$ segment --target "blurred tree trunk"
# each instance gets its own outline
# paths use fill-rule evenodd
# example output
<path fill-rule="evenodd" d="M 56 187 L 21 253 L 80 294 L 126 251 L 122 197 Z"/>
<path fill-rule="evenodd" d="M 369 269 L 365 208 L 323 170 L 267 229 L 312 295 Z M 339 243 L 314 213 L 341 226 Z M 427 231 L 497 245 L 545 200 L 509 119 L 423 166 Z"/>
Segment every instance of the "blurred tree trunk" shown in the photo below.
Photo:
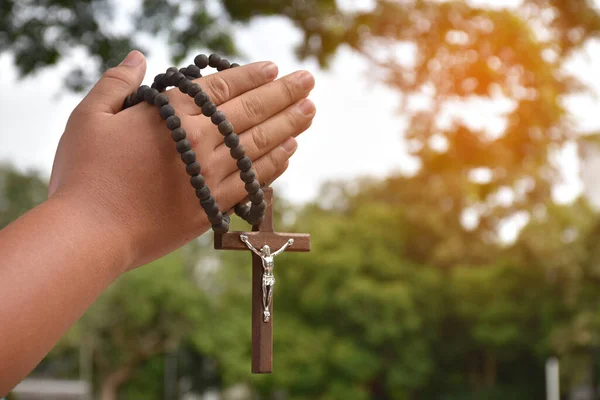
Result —
<path fill-rule="evenodd" d="M 132 370 L 131 365 L 125 365 L 120 367 L 116 370 L 108 375 L 106 377 L 102 383 L 101 386 L 100 400 L 117 400 L 118 390 L 120 386 L 128 380 L 131 374 Z"/>

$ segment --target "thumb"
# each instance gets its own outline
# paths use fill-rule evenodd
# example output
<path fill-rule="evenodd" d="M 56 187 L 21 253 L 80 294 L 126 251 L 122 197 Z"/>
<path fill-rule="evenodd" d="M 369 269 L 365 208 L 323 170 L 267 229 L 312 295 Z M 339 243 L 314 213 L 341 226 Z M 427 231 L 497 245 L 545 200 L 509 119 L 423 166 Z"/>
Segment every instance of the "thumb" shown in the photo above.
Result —
<path fill-rule="evenodd" d="M 108 69 L 84 99 L 80 105 L 90 111 L 114 114 L 122 110 L 124 99 L 138 88 L 144 77 L 146 69 L 146 61 L 144 55 L 137 50 L 133 50 L 127 56 L 122 63 L 115 67 Z"/>

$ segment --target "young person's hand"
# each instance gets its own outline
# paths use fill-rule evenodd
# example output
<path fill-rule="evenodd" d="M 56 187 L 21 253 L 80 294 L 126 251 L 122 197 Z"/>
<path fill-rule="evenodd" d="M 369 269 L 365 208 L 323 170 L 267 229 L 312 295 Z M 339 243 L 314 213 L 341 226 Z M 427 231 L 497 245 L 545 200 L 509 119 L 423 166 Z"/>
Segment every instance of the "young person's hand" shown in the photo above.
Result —
<path fill-rule="evenodd" d="M 179 247 L 209 229 L 210 225 L 189 182 L 189 178 L 164 121 L 160 118 L 157 107 L 142 103 L 121 112 L 124 99 L 139 87 L 145 74 L 146 63 L 142 53 L 133 50 L 122 64 L 108 71 L 72 113 L 57 151 L 50 184 L 50 197 L 57 197 L 94 217 L 97 223 L 90 235 L 109 235 L 113 238 L 115 254 L 123 271 L 151 261 Z M 299 71 L 275 81 L 278 71 L 275 63 L 259 62 L 206 76 L 196 80 L 232 123 L 253 163 L 259 182 L 270 183 L 284 172 L 298 144 L 294 138 L 309 127 L 315 114 L 314 104 L 306 98 L 314 86 L 314 78 L 307 71 Z M 176 88 L 166 92 L 196 153 L 208 186 L 222 210 L 227 210 L 245 198 L 246 194 L 236 165 L 216 128 L 187 95 Z"/>

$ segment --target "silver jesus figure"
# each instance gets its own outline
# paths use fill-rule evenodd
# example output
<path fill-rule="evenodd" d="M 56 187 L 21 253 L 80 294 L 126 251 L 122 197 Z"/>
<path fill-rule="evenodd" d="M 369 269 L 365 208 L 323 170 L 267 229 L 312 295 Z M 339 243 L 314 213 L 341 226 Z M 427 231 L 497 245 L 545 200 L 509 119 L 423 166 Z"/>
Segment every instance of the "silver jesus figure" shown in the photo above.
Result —
<path fill-rule="evenodd" d="M 260 251 L 255 248 L 249 241 L 247 235 L 240 235 L 240 239 L 245 243 L 248 248 L 261 258 L 263 267 L 262 284 L 262 291 L 264 323 L 270 321 L 270 313 L 269 309 L 272 301 L 273 293 L 273 287 L 275 283 L 274 270 L 274 257 L 282 253 L 290 246 L 294 243 L 294 239 L 289 239 L 283 247 L 273 253 L 272 254 L 269 245 L 264 245 Z"/>

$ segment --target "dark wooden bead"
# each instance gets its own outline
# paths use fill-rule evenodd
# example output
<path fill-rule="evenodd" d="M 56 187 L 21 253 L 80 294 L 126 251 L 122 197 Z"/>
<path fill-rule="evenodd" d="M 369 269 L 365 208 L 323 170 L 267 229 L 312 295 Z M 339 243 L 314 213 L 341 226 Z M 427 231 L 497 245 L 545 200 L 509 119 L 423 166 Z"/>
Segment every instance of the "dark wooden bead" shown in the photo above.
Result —
<path fill-rule="evenodd" d="M 224 136 L 231 135 L 229 134 L 233 133 L 233 126 L 229 121 L 225 120 L 218 125 L 218 129 L 220 133 Z"/>
<path fill-rule="evenodd" d="M 251 195 L 249 195 L 249 199 L 252 203 L 256 205 L 261 203 L 264 199 L 264 193 L 262 189 L 259 189 L 257 192 Z"/>
<path fill-rule="evenodd" d="M 167 104 L 160 107 L 160 111 L 159 112 L 162 119 L 165 120 L 169 117 L 175 114 L 175 112 L 173 108 L 170 104 Z"/>
<path fill-rule="evenodd" d="M 244 147 L 241 144 L 236 147 L 232 148 L 231 147 L 230 153 L 232 157 L 233 158 L 237 160 L 243 158 L 245 155 L 245 151 Z"/>
<path fill-rule="evenodd" d="M 201 74 L 200 68 L 197 66 L 193 64 L 190 64 L 187 68 L 186 73 L 187 75 L 192 76 L 195 78 L 199 78 Z"/>
<path fill-rule="evenodd" d="M 231 149 L 239 145 L 240 142 L 238 134 L 232 133 L 226 136 L 225 137 L 224 142 L 227 147 Z"/>
<path fill-rule="evenodd" d="M 144 95 L 144 99 L 148 104 L 153 105 L 154 105 L 154 101 L 155 97 L 159 94 L 158 90 L 154 88 L 150 88 L 150 89 L 146 91 Z"/>
<path fill-rule="evenodd" d="M 237 161 L 238 168 L 239 168 L 241 172 L 248 171 L 252 166 L 252 162 L 250 158 L 246 156 Z"/>
<path fill-rule="evenodd" d="M 147 91 L 151 89 L 150 87 L 146 85 L 143 85 L 139 87 L 136 93 L 137 93 L 137 95 L 136 97 L 138 102 L 144 101 L 146 91 Z"/>
<path fill-rule="evenodd" d="M 257 180 L 254 181 L 245 185 L 245 189 L 246 191 L 249 195 L 255 193 L 260 189 L 260 185 Z"/>
<path fill-rule="evenodd" d="M 203 69 L 207 67 L 209 62 L 208 57 L 204 54 L 200 54 L 195 57 L 194 60 L 195 65 L 201 69 Z"/>
<path fill-rule="evenodd" d="M 151 84 L 151 89 L 155 89 L 160 93 L 164 92 L 166 90 L 166 86 L 161 86 L 155 82 Z"/>
<path fill-rule="evenodd" d="M 241 180 L 245 183 L 250 183 L 254 181 L 256 177 L 256 174 L 254 170 L 252 169 L 247 170 L 249 171 L 242 171 L 240 172 L 240 176 Z"/>
<path fill-rule="evenodd" d="M 184 76 L 187 75 L 187 68 L 185 67 L 183 67 L 179 69 L 179 73 L 183 74 Z"/>
<path fill-rule="evenodd" d="M 192 84 L 192 83 L 190 80 L 186 79 L 179 81 L 178 87 L 182 93 L 187 94 L 187 90 L 189 89 Z"/>
<path fill-rule="evenodd" d="M 130 102 L 132 106 L 139 104 L 140 102 L 137 97 L 137 92 L 135 92 L 130 95 Z"/>
<path fill-rule="evenodd" d="M 234 208 L 234 212 L 239 216 L 244 219 L 247 217 L 250 211 L 250 208 L 246 205 L 242 203 L 238 203 L 240 204 L 236 204 Z"/>
<path fill-rule="evenodd" d="M 177 86 L 178 86 L 181 81 L 186 79 L 185 75 L 180 73 L 181 72 L 176 72 L 178 73 L 175 73 L 172 79 L 172 85 Z"/>
<path fill-rule="evenodd" d="M 153 82 L 159 86 L 167 86 L 168 84 L 167 80 L 164 78 L 166 78 L 166 74 L 165 73 L 161 73 L 157 75 L 156 75 Z"/>
<path fill-rule="evenodd" d="M 220 212 L 219 207 L 218 207 L 214 198 L 210 197 L 208 198 L 200 201 L 200 203 L 207 215 L 215 215 Z"/>
<path fill-rule="evenodd" d="M 176 72 L 170 71 L 169 71 L 165 73 L 165 75 L 164 82 L 165 86 L 172 86 L 172 84 L 173 78 Z"/>
<path fill-rule="evenodd" d="M 173 130 L 178 128 L 181 126 L 181 122 L 179 117 L 175 115 L 171 115 L 173 116 L 168 117 L 166 121 L 167 128 L 171 130 Z"/>
<path fill-rule="evenodd" d="M 223 222 L 223 214 L 219 211 L 216 215 L 212 215 L 208 216 L 208 218 L 209 222 L 213 225 L 217 225 Z"/>
<path fill-rule="evenodd" d="M 168 97 L 164 94 L 161 93 L 154 98 L 154 104 L 159 107 L 161 107 L 169 103 L 169 101 Z"/>
<path fill-rule="evenodd" d="M 221 58 L 219 55 L 215 54 L 211 54 L 209 57 L 209 66 L 213 68 L 217 68 L 219 61 L 220 63 Z"/>
<path fill-rule="evenodd" d="M 172 139 L 176 142 L 177 142 L 186 138 L 186 133 L 184 129 L 180 127 L 175 129 L 174 129 L 171 134 Z"/>
<path fill-rule="evenodd" d="M 192 176 L 200 174 L 201 170 L 201 168 L 200 164 L 196 161 L 192 163 L 186 165 L 186 171 L 188 174 L 188 175 Z"/>
<path fill-rule="evenodd" d="M 129 94 L 125 99 L 121 108 L 124 110 L 128 108 L 132 105 L 131 102 L 131 98 Z"/>
<path fill-rule="evenodd" d="M 195 193 L 196 193 L 197 198 L 201 200 L 205 200 L 209 198 L 211 194 L 209 189 L 207 186 L 203 186 L 199 188 L 198 187 Z"/>
<path fill-rule="evenodd" d="M 218 71 L 222 71 L 230 68 L 231 65 L 229 61 L 225 59 L 221 59 L 218 63 L 217 68 Z"/>
<path fill-rule="evenodd" d="M 239 67 L 241 65 L 237 63 L 232 63 L 230 67 L 233 68 Z"/>
<path fill-rule="evenodd" d="M 176 148 L 179 153 L 182 154 L 190 150 L 192 150 L 190 142 L 186 139 L 182 139 L 176 143 Z"/>
<path fill-rule="evenodd" d="M 266 203 L 264 200 L 259 203 L 260 204 L 253 204 L 251 208 L 251 212 L 261 213 L 259 214 L 261 214 L 265 212 L 266 208 Z"/>
<path fill-rule="evenodd" d="M 194 78 L 195 79 L 197 78 L 194 76 L 189 75 L 185 75 L 187 80 L 191 82 L 193 82 Z"/>
<path fill-rule="evenodd" d="M 200 189 L 203 187 L 205 187 L 205 177 L 199 174 L 197 175 L 191 176 L 190 180 L 190 184 L 196 189 Z"/>
<path fill-rule="evenodd" d="M 221 111 L 217 111 L 211 115 L 211 120 L 214 125 L 218 125 L 222 122 L 226 120 L 226 118 L 225 114 Z"/>
<path fill-rule="evenodd" d="M 197 106 L 202 107 L 210 100 L 208 94 L 205 92 L 199 92 L 194 98 L 194 102 L 195 102 Z"/>
<path fill-rule="evenodd" d="M 215 233 L 220 234 L 224 234 L 228 232 L 229 228 L 229 224 L 224 221 L 223 220 L 220 224 L 216 225 L 212 225 L 212 228 Z"/>
<path fill-rule="evenodd" d="M 176 73 L 180 70 L 176 67 L 169 67 L 167 70 L 167 72 L 171 72 Z"/>
<path fill-rule="evenodd" d="M 202 106 L 202 112 L 205 116 L 210 117 L 217 109 L 216 110 L 216 105 L 211 101 L 207 102 Z"/>
<path fill-rule="evenodd" d="M 184 163 L 186 164 L 190 164 L 195 162 L 196 160 L 196 153 L 192 150 L 190 150 L 186 152 L 182 154 L 181 153 L 181 158 Z M 196 175 L 193 176 L 197 176 L 197 173 Z"/>
<path fill-rule="evenodd" d="M 192 83 L 189 87 L 187 91 L 187 93 L 190 97 L 194 98 L 197 94 L 201 92 L 202 90 L 201 86 L 197 83 Z"/>

